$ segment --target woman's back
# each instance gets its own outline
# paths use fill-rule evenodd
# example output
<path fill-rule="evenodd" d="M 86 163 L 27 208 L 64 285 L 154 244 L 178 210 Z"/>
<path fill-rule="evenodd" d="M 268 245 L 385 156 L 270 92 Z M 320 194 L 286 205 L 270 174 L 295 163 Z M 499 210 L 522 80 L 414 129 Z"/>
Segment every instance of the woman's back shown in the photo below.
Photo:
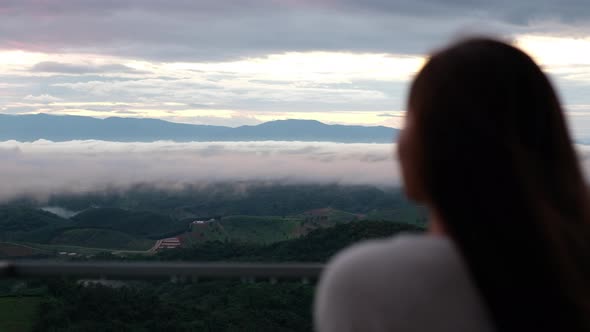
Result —
<path fill-rule="evenodd" d="M 427 331 L 448 332 L 465 331 L 482 332 L 493 331 L 492 325 L 479 295 L 470 279 L 465 266 L 451 241 L 442 236 L 402 235 L 391 239 L 370 241 L 353 247 L 336 256 L 328 266 L 318 287 L 315 306 L 316 327 L 317 331 L 326 332 L 368 331 L 381 332 L 397 331 L 401 332 L 414 331 Z"/>

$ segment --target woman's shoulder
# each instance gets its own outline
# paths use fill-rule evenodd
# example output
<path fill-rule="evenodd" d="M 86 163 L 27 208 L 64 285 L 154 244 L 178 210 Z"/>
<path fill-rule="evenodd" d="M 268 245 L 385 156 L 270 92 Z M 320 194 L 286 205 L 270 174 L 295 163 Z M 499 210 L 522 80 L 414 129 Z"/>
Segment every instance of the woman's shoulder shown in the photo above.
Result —
<path fill-rule="evenodd" d="M 354 246 L 338 254 L 328 265 L 323 274 L 317 289 L 315 308 L 316 326 L 320 332 L 337 331 L 424 331 L 430 329 L 441 331 L 454 330 L 489 331 L 488 319 L 480 299 L 458 252 L 451 241 L 444 237 L 438 236 L 410 235 L 405 234 L 389 239 L 368 241 Z"/>
<path fill-rule="evenodd" d="M 413 234 L 402 234 L 391 238 L 365 241 L 345 249 L 332 258 L 327 267 L 325 273 L 333 273 L 343 269 L 352 271 L 365 270 L 360 275 L 376 270 L 381 276 L 389 269 L 394 269 L 393 274 L 389 278 L 401 277 L 405 274 L 412 274 L 416 270 L 435 270 L 450 263 L 454 265 L 458 264 L 460 260 L 459 256 L 451 241 L 444 236 L 432 236 Z"/>
<path fill-rule="evenodd" d="M 328 264 L 322 275 L 319 290 L 337 290 L 343 288 L 349 293 L 354 292 L 372 296 L 369 298 L 365 297 L 364 300 L 394 292 L 398 295 L 410 295 L 415 298 L 436 288 L 441 284 L 457 286 L 464 286 L 456 284 L 467 279 L 467 273 L 456 250 L 450 240 L 444 237 L 404 234 L 392 238 L 366 241 L 347 248 L 336 255 Z"/>

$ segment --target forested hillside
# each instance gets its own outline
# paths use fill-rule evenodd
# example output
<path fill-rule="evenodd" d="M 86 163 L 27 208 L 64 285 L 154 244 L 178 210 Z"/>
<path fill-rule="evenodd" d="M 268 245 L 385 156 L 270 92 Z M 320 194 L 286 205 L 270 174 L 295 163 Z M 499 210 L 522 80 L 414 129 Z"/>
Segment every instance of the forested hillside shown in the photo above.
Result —
<path fill-rule="evenodd" d="M 144 185 L 135 186 L 124 191 L 105 191 L 83 194 L 65 194 L 53 195 L 43 202 L 38 202 L 27 197 L 0 204 L 0 257 L 43 256 L 55 256 L 60 253 L 73 254 L 77 256 L 113 251 L 143 251 L 150 255 L 149 249 L 157 247 L 157 239 L 176 238 L 184 248 L 213 241 L 251 243 L 264 245 L 300 237 L 315 229 L 329 227 L 342 223 L 372 220 L 383 220 L 418 225 L 424 225 L 425 215 L 423 209 L 407 201 L 398 189 L 367 186 L 268 184 L 257 182 L 232 183 L 222 183 L 200 187 L 188 186 L 174 190 Z"/>
<path fill-rule="evenodd" d="M 61 280 L 52 282 L 46 289 L 34 323 L 35 331 L 184 331 L 312 331 L 311 307 L 315 282 L 303 283 L 299 280 L 281 281 L 275 284 L 263 279 L 253 283 L 244 283 L 237 280 L 208 279 L 197 282 L 172 283 L 168 282 L 126 282 L 124 287 L 83 286 L 73 281 Z M 266 246 L 216 242 L 203 244 L 192 248 L 166 251 L 153 259 L 163 260 L 235 261 L 325 261 L 339 250 L 362 239 L 385 237 L 404 231 L 422 231 L 419 227 L 388 222 L 361 222 L 342 224 L 331 228 L 316 230 L 303 237 Z M 121 259 L 112 255 L 109 259 Z"/>
<path fill-rule="evenodd" d="M 148 211 L 169 216 L 176 219 L 191 218 L 199 218 L 234 215 L 279 216 L 296 215 L 309 210 L 326 207 L 356 213 L 368 214 L 377 212 L 403 209 L 412 212 L 400 216 L 408 218 L 407 222 L 415 222 L 422 217 L 420 209 L 408 201 L 402 191 L 398 188 L 367 186 L 363 185 L 313 184 L 289 184 L 250 181 L 241 183 L 219 183 L 202 186 L 186 186 L 172 190 L 146 185 L 137 185 L 125 191 L 103 191 L 92 193 L 73 195 L 53 195 L 46 204 L 52 206 L 59 206 L 72 211 L 81 211 L 92 207 L 119 208 L 134 211 Z"/>
<path fill-rule="evenodd" d="M 315 230 L 306 235 L 296 239 L 278 242 L 268 245 L 264 245 L 248 243 L 215 241 L 197 245 L 190 248 L 184 248 L 160 252 L 157 257 L 162 260 L 225 261 L 305 262 L 325 262 L 338 251 L 349 245 L 366 239 L 381 238 L 387 237 L 400 232 L 422 232 L 425 227 L 407 224 L 378 221 L 364 221 L 353 223 L 344 223 L 328 228 Z"/>

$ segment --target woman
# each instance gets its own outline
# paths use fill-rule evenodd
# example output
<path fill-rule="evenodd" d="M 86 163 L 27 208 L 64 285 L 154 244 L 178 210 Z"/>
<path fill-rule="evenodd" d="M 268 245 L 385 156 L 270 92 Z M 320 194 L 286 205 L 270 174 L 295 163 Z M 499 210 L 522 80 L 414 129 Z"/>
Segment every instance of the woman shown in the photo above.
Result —
<path fill-rule="evenodd" d="M 434 54 L 416 77 L 410 92 L 406 124 L 399 141 L 398 152 L 407 195 L 414 200 L 427 206 L 431 212 L 430 230 L 428 235 L 402 235 L 393 239 L 373 241 L 353 247 L 340 254 L 329 264 L 318 286 L 315 308 L 316 327 L 319 332 L 378 331 L 590 331 L 590 239 L 588 231 L 589 215 L 587 191 L 556 94 L 540 69 L 526 54 L 508 44 L 488 39 L 472 39 L 460 42 Z"/>

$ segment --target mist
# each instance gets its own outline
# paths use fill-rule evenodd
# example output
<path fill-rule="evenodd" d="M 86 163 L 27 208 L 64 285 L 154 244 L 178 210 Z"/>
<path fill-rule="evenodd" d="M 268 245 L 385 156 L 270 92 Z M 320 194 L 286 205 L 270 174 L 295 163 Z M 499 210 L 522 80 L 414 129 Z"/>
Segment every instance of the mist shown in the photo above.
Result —
<path fill-rule="evenodd" d="M 91 140 L 60 142 L 41 140 L 33 142 L 0 141 L 0 172 L 3 181 L 0 190 L 0 202 L 22 196 L 28 196 L 41 199 L 53 194 L 94 192 L 112 188 L 124 190 L 134 185 L 145 184 L 172 190 L 188 184 L 193 185 L 240 181 L 268 181 L 286 183 L 294 183 L 393 186 L 400 185 L 399 171 L 394 156 L 395 146 L 391 144 L 352 144 L 317 142 L 203 142 L 182 143 L 163 141 L 148 143 L 126 143 Z"/>
<path fill-rule="evenodd" d="M 25 196 L 43 200 L 54 194 L 79 194 L 109 190 L 126 190 L 136 185 L 149 185 L 157 188 L 173 190 L 181 189 L 187 185 L 208 185 L 223 182 L 260 182 L 288 184 L 317 184 L 372 185 L 382 187 L 392 187 L 401 186 L 400 172 L 395 152 L 396 144 L 383 144 L 311 142 L 195 142 L 183 143 L 164 141 L 145 143 L 127 143 L 92 140 L 57 142 L 39 140 L 34 142 L 0 141 L 0 172 L 2 179 L 0 190 L 0 202 Z M 577 150 L 586 178 L 590 178 L 590 145 L 576 145 Z"/>

